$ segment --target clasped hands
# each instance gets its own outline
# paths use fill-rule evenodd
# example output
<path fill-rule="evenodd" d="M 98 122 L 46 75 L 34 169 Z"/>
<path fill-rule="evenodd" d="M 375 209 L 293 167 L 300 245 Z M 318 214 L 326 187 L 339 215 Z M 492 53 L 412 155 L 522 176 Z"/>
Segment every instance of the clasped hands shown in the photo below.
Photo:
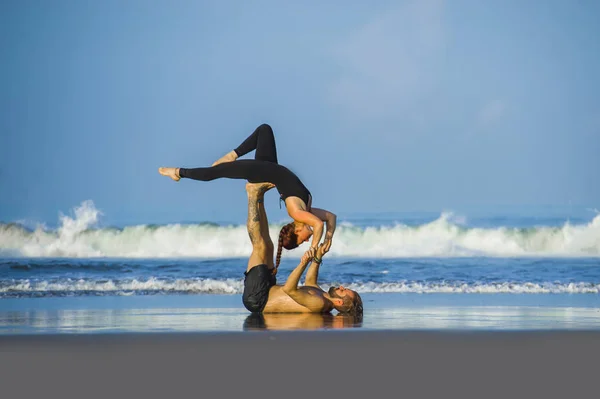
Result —
<path fill-rule="evenodd" d="M 307 262 L 315 258 L 322 259 L 322 256 L 326 254 L 329 250 L 331 246 L 331 239 L 327 239 L 322 243 L 320 244 L 318 248 L 314 247 L 310 247 L 305 253 L 302 258 L 302 262 Z"/>

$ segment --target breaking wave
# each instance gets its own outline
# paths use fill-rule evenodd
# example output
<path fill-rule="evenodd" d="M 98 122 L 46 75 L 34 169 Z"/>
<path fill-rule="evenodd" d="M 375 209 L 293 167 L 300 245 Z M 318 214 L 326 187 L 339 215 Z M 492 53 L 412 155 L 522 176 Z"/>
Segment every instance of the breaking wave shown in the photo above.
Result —
<path fill-rule="evenodd" d="M 28 229 L 18 224 L 0 224 L 0 256 L 31 257 L 66 257 L 79 258 L 102 257 L 137 258 L 168 258 L 191 257 L 203 258 L 244 257 L 249 256 L 251 249 L 245 225 L 223 226 L 208 224 L 137 225 L 120 228 L 96 228 L 100 213 L 91 201 L 87 201 L 74 210 L 74 217 L 61 215 L 59 228 L 53 230 L 40 226 L 35 229 Z M 559 227 L 546 227 L 517 228 L 509 227 L 485 228 L 469 228 L 453 222 L 452 214 L 442 214 L 437 220 L 417 226 L 409 226 L 401 223 L 377 227 L 358 227 L 341 222 L 336 231 L 332 248 L 328 256 L 392 258 L 405 257 L 464 257 L 481 256 L 502 257 L 525 256 L 560 256 L 571 257 L 600 256 L 600 214 L 587 224 L 574 225 L 567 223 Z M 277 237 L 281 225 L 270 225 L 271 237 Z M 304 245 L 296 251 L 302 251 Z"/>

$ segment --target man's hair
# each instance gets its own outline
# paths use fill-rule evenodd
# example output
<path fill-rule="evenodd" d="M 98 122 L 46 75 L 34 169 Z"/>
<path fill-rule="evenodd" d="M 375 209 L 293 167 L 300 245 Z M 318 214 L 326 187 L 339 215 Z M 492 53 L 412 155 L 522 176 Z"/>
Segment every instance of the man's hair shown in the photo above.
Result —
<path fill-rule="evenodd" d="M 295 249 L 298 245 L 297 240 L 297 236 L 295 232 L 295 224 L 292 222 L 282 227 L 279 235 L 277 255 L 276 258 L 276 268 L 278 268 L 280 263 L 281 258 L 282 248 L 286 248 L 288 250 Z"/>
<path fill-rule="evenodd" d="M 355 291 L 353 291 L 355 295 L 353 299 L 347 295 L 342 298 L 344 304 L 340 307 L 336 308 L 340 313 L 351 314 L 358 314 L 362 315 L 363 311 L 363 305 L 362 300 L 359 294 Z"/>

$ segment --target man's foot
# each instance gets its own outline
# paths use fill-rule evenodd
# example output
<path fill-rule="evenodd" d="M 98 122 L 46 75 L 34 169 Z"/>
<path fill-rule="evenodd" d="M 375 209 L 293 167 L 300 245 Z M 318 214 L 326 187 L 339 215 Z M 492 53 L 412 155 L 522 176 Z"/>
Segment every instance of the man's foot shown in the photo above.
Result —
<path fill-rule="evenodd" d="M 263 195 L 269 190 L 275 187 L 275 185 L 271 183 L 266 182 L 254 183 L 249 183 L 249 181 L 246 185 L 246 189 L 248 193 L 249 196 L 259 196 Z"/>
<path fill-rule="evenodd" d="M 180 181 L 179 168 L 171 167 L 160 167 L 158 170 L 161 175 L 167 176 L 171 178 L 175 181 Z"/>
<path fill-rule="evenodd" d="M 228 153 L 213 163 L 212 166 L 215 166 L 222 163 L 230 162 L 235 161 L 238 157 L 237 153 L 233 150 Z"/>

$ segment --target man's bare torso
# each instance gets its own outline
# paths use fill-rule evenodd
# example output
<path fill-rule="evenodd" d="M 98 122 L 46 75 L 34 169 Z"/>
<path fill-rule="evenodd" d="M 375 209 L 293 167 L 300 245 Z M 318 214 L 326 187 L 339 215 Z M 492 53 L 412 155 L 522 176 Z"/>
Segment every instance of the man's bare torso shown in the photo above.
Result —
<path fill-rule="evenodd" d="M 305 313 L 315 313 L 315 311 L 311 310 L 304 306 L 299 304 L 287 294 L 283 291 L 282 286 L 276 285 L 270 288 L 267 304 L 262 312 L 267 313 L 290 312 Z M 327 313 L 332 311 L 333 309 L 331 302 L 326 300 L 323 295 L 324 291 L 316 287 L 308 286 L 304 286 L 297 289 L 302 290 L 321 299 L 323 305 L 322 313 Z"/>

